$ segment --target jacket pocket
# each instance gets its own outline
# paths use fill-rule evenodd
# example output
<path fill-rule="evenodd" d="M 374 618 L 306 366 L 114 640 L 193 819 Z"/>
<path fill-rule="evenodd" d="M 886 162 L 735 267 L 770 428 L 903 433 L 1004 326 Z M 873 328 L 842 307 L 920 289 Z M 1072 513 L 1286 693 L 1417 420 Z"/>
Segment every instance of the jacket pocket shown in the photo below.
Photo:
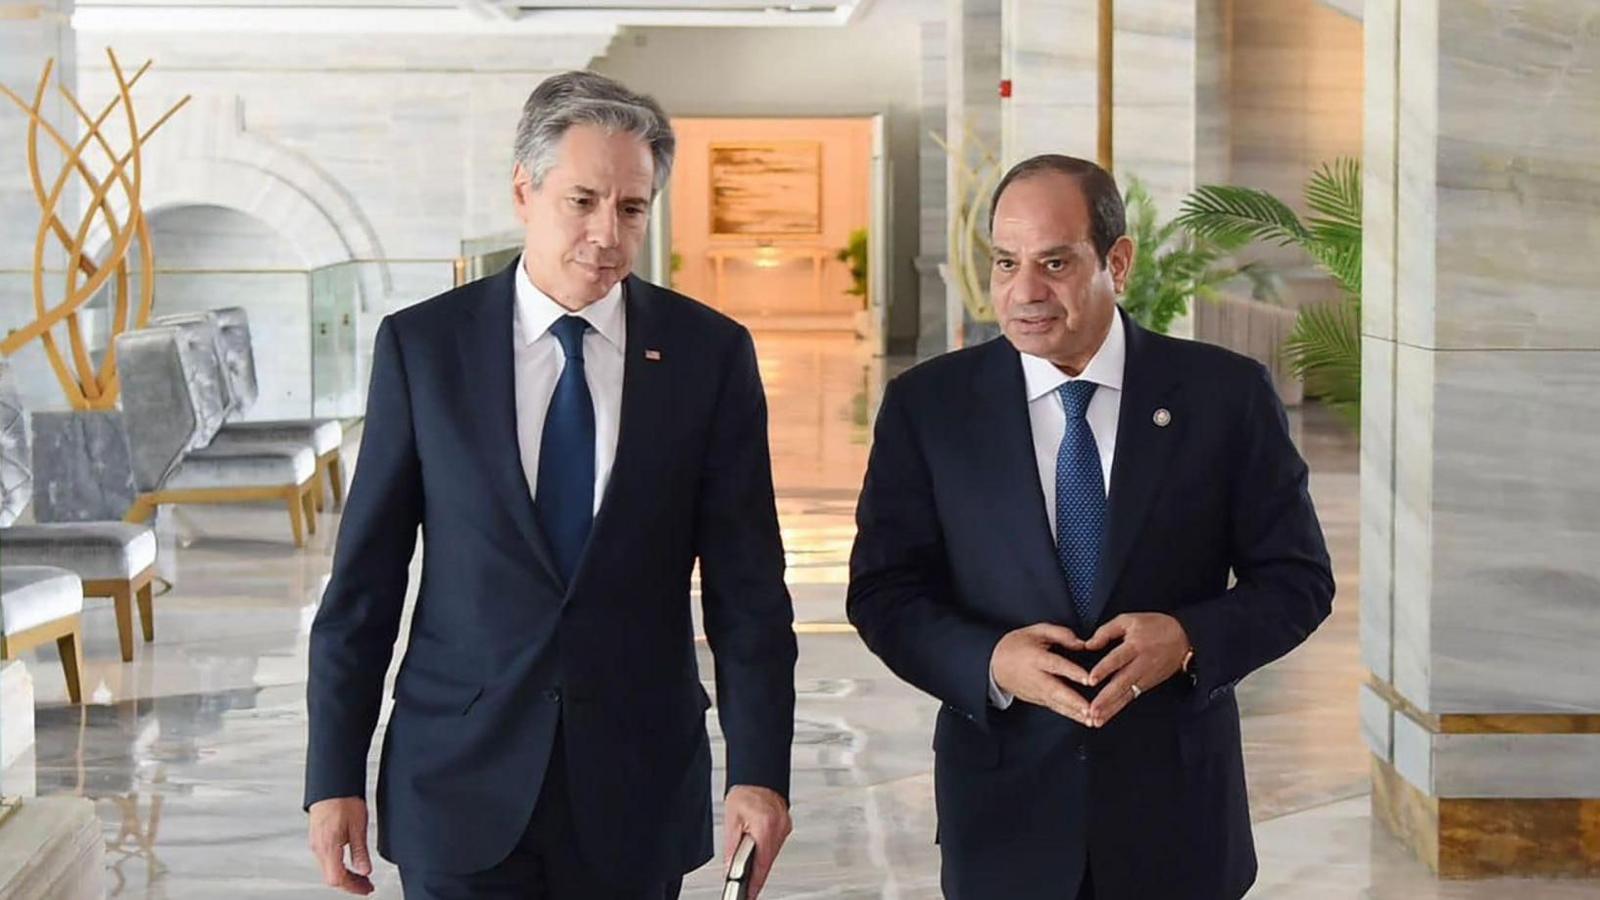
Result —
<path fill-rule="evenodd" d="M 1237 756 L 1241 751 L 1241 737 L 1239 716 L 1236 704 L 1232 702 L 1212 702 L 1197 712 L 1182 715 L 1178 722 L 1179 749 L 1184 766 L 1195 766 L 1220 756 Z"/>
<path fill-rule="evenodd" d="M 422 714 L 437 716 L 465 716 L 483 693 L 483 685 L 448 681 L 417 672 L 408 670 L 397 675 L 393 697 L 398 705 Z"/>
<path fill-rule="evenodd" d="M 983 732 L 974 724 L 964 719 L 948 706 L 943 706 L 937 718 L 933 743 L 933 750 L 947 761 L 969 768 L 993 768 L 999 764 L 1001 753 L 998 735 Z"/>

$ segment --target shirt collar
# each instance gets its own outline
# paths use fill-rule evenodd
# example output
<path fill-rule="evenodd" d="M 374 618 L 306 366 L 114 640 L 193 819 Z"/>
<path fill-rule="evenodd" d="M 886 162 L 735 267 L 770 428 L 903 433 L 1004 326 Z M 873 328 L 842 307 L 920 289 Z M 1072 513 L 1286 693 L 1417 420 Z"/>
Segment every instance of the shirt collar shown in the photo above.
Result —
<path fill-rule="evenodd" d="M 1076 378 L 1067 374 L 1045 358 L 1020 353 L 1024 373 L 1028 401 L 1032 402 L 1053 392 L 1063 384 L 1075 380 L 1089 380 L 1103 387 L 1120 391 L 1122 387 L 1126 355 L 1125 333 L 1120 311 L 1116 311 L 1108 334 L 1092 358 Z"/>
<path fill-rule="evenodd" d="M 516 281 L 515 296 L 521 343 L 525 345 L 532 343 L 544 335 L 557 320 L 566 315 L 573 315 L 583 318 L 603 337 L 614 346 L 620 349 L 625 335 L 624 311 L 622 302 L 623 282 L 619 281 L 603 298 L 576 312 L 566 309 L 536 287 L 530 280 L 520 255 L 516 263 Z"/>

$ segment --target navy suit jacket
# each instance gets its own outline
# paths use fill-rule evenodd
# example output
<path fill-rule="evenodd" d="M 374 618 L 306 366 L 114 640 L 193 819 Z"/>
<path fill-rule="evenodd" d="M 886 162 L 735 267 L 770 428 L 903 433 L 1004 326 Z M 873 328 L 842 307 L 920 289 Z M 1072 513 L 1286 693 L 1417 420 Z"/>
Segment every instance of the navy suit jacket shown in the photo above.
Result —
<path fill-rule="evenodd" d="M 891 381 L 883 400 L 858 514 L 847 609 L 865 641 L 898 675 L 942 701 L 934 735 L 936 799 L 946 895 L 952 898 L 1071 898 L 1087 861 L 1098 896 L 1123 900 L 1231 900 L 1244 894 L 1256 875 L 1233 685 L 1304 640 L 1330 612 L 1334 585 L 1322 534 L 1307 489 L 1307 468 L 1291 441 L 1281 405 L 1262 366 L 1218 347 L 1152 334 L 1127 319 L 1127 356 L 1110 490 L 1108 532 L 1089 622 L 1078 620 L 1056 555 L 1036 466 L 1019 353 L 1003 338 L 931 360 Z M 1040 622 L 1062 623 L 1082 636 L 1119 613 L 1168 612 L 1183 624 L 1196 650 L 1195 680 L 1180 674 L 1133 702 L 1098 731 L 1021 701 L 1000 712 L 988 703 L 989 665 L 996 642 L 1008 631 Z M 1087 669 L 1104 653 L 1066 653 Z M 1158 408 L 1170 412 L 1165 428 L 1155 422 Z"/>
<path fill-rule="evenodd" d="M 741 325 L 691 300 L 633 277 L 626 282 L 626 358 L 616 461 L 584 555 L 570 585 L 562 582 L 538 523 L 519 453 L 513 383 L 514 267 L 389 316 L 377 333 L 363 440 L 326 590 L 311 633 L 306 804 L 328 797 L 365 796 L 368 753 L 395 640 L 419 525 L 423 537 L 421 582 L 384 740 L 376 798 L 380 853 L 405 868 L 460 873 L 482 870 L 506 858 L 530 821 L 557 733 L 563 739 L 577 841 L 589 864 L 623 882 L 661 882 L 695 868 L 712 856 L 710 754 L 704 715 L 710 702 L 698 676 L 690 598 L 691 570 L 699 559 L 705 632 L 714 655 L 720 723 L 727 742 L 727 783 L 765 786 L 788 797 L 796 650 L 770 471 L 765 401 L 750 335 Z"/>

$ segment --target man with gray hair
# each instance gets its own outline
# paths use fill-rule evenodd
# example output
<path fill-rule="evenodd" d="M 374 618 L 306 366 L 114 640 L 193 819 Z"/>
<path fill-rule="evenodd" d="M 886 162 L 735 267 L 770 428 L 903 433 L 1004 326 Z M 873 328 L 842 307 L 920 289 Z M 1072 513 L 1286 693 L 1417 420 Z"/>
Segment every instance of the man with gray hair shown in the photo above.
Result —
<path fill-rule="evenodd" d="M 669 176 L 675 144 L 670 124 L 658 103 L 598 74 L 574 72 L 549 78 L 530 95 L 517 130 L 512 192 L 526 234 L 520 260 L 502 272 L 386 317 L 378 330 L 362 444 L 327 586 L 310 638 L 307 791 L 311 844 L 329 885 L 358 895 L 372 892 L 366 809 L 367 759 L 402 611 L 419 526 L 424 536 L 421 578 L 383 747 L 376 790 L 379 853 L 398 865 L 407 898 L 673 898 L 686 873 L 713 857 L 709 747 L 690 600 L 691 571 L 699 564 L 704 631 L 714 658 L 719 715 L 727 746 L 724 854 L 749 833 L 758 847 L 752 884 L 758 892 L 790 828 L 788 805 L 796 649 L 771 477 L 764 395 L 748 330 L 702 305 L 630 275 L 655 198 Z"/>

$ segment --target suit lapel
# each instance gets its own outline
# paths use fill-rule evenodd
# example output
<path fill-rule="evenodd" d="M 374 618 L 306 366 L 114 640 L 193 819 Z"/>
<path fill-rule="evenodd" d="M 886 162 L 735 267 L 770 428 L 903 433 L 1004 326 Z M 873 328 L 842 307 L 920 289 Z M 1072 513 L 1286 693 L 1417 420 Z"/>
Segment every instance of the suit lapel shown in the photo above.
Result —
<path fill-rule="evenodd" d="M 476 428 L 476 448 L 494 492 L 542 568 L 556 585 L 564 584 L 535 513 L 531 490 L 522 466 L 516 416 L 513 320 L 515 313 L 515 264 L 484 282 L 476 310 L 463 321 L 458 335 L 464 375 L 463 382 L 477 392 L 478 403 L 463 403 Z"/>
<path fill-rule="evenodd" d="M 653 444 L 669 431 L 671 408 L 670 386 L 673 365 L 682 365 L 682 348 L 671 345 L 658 288 L 632 275 L 626 280 L 624 291 L 626 341 L 618 441 L 612 468 L 588 541 L 574 576 L 575 585 L 583 578 L 590 561 L 611 539 L 611 532 L 630 519 L 626 509 L 630 496 L 650 489 L 646 471 L 654 452 Z"/>
<path fill-rule="evenodd" d="M 986 473 L 985 482 L 1001 519 L 998 534 L 1015 549 L 1027 577 L 1054 615 L 1076 631 L 1082 626 L 1073 607 L 1051 533 L 1034 449 L 1026 385 L 1018 352 L 1002 337 L 991 341 L 974 388 L 970 436 L 975 442 L 974 464 Z"/>
<path fill-rule="evenodd" d="M 1185 419 L 1181 411 L 1163 406 L 1177 385 L 1175 372 L 1163 357 L 1158 341 L 1119 310 L 1124 317 L 1126 340 L 1126 361 L 1108 503 L 1108 531 L 1091 606 L 1093 619 L 1097 624 L 1103 619 L 1106 606 L 1164 474 L 1171 453 L 1180 438 Z M 1168 425 L 1158 425 L 1154 419 L 1157 409 L 1169 408 Z"/>

